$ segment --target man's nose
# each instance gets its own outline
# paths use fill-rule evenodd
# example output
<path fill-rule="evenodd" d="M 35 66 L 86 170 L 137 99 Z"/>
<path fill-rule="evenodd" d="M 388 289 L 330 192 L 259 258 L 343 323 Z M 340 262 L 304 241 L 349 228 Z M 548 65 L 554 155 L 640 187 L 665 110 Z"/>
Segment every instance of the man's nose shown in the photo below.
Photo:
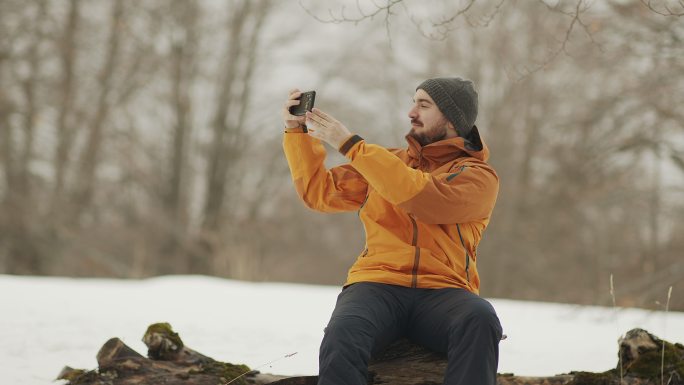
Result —
<path fill-rule="evenodd" d="M 418 116 L 417 111 L 415 106 L 411 108 L 408 113 L 408 117 L 412 119 L 416 118 Z"/>

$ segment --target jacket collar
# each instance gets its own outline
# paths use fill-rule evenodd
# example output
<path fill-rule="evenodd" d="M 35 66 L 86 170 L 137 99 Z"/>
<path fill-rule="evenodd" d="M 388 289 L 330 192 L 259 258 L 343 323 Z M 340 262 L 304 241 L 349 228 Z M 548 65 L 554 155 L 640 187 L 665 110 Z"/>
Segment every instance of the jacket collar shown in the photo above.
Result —
<path fill-rule="evenodd" d="M 423 146 L 414 138 L 408 135 L 406 137 L 408 144 L 408 153 L 409 157 L 420 162 L 421 158 L 428 161 L 431 166 L 439 166 L 458 158 L 467 156 L 475 158 L 482 161 L 487 161 L 489 157 L 489 149 L 481 138 L 477 127 L 473 127 L 468 139 L 457 137 L 446 139 Z"/>

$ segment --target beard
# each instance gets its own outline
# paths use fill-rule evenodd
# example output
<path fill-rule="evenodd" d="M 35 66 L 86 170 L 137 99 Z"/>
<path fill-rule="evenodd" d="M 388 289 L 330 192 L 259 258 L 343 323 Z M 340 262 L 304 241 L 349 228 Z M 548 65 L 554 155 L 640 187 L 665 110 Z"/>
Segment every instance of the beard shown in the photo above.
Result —
<path fill-rule="evenodd" d="M 423 147 L 428 145 L 442 140 L 446 138 L 447 134 L 447 129 L 446 122 L 443 123 L 425 132 L 417 133 L 414 127 L 412 127 L 408 135 L 412 137 L 418 141 Z M 412 124 L 416 122 L 413 120 Z"/>

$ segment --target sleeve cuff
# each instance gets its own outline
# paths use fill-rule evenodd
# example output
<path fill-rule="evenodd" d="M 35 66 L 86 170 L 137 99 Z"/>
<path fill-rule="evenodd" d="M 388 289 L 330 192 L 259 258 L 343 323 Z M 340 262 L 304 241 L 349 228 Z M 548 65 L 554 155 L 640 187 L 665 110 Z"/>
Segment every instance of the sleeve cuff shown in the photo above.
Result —
<path fill-rule="evenodd" d="M 340 146 L 339 151 L 342 155 L 346 156 L 347 152 L 357 143 L 363 140 L 363 138 L 358 135 L 354 135 L 344 141 L 344 143 Z"/>

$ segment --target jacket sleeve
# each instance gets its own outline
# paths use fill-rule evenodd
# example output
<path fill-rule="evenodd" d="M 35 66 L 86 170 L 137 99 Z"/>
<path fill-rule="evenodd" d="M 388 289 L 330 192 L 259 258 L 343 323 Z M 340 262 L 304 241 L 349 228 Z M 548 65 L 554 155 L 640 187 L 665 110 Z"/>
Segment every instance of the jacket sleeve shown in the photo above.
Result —
<path fill-rule="evenodd" d="M 470 165 L 439 175 L 435 175 L 408 167 L 403 161 L 382 147 L 360 141 L 353 146 L 346 154 L 353 166 L 382 197 L 413 215 L 422 222 L 430 224 L 443 224 L 464 223 L 489 218 L 493 209 L 498 192 L 498 175 L 485 162 L 475 161 Z"/>
<path fill-rule="evenodd" d="M 360 208 L 366 197 L 368 185 L 365 179 L 349 164 L 331 168 L 327 170 L 325 166 L 326 151 L 321 141 L 301 132 L 285 132 L 283 140 L 283 146 L 295 188 L 299 196 L 309 208 L 324 212 L 335 212 L 354 211 Z"/>

